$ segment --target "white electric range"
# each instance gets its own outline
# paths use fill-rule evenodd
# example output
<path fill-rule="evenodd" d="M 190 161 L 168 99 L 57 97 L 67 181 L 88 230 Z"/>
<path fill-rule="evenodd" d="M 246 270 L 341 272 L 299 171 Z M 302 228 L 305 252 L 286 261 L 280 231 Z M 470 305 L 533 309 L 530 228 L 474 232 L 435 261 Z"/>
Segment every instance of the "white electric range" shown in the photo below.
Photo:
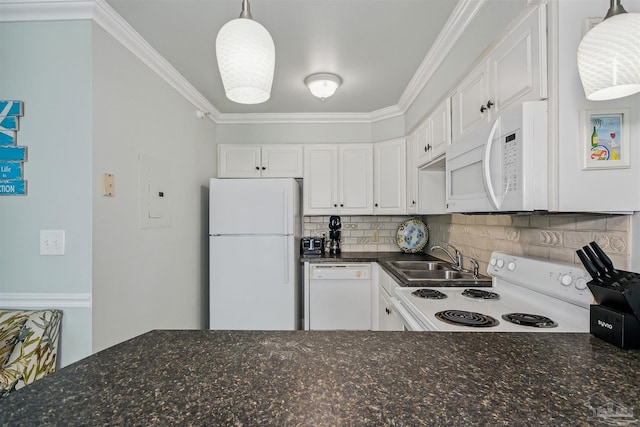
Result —
<path fill-rule="evenodd" d="M 487 272 L 492 278 L 492 287 L 399 287 L 395 289 L 394 305 L 403 317 L 406 330 L 429 331 L 482 332 L 589 332 L 589 307 L 592 301 L 592 295 L 586 284 L 591 279 L 587 272 L 577 265 L 493 252 Z"/>

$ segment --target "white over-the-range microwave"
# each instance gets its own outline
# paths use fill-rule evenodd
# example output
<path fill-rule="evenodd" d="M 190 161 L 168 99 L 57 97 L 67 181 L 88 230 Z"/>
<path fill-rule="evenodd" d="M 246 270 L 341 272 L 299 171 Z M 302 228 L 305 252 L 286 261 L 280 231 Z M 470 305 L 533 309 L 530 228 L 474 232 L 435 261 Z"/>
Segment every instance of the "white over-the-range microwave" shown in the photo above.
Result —
<path fill-rule="evenodd" d="M 447 212 L 503 212 L 545 210 L 548 208 L 547 141 L 547 101 L 535 101 L 523 103 L 502 112 L 493 121 L 485 123 L 451 144 L 446 150 L 446 194 Z"/>

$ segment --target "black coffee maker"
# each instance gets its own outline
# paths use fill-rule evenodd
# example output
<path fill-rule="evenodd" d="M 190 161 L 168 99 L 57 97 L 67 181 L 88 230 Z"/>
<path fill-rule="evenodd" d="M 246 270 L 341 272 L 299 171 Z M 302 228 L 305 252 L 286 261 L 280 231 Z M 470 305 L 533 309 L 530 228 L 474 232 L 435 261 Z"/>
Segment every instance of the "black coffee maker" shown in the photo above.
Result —
<path fill-rule="evenodd" d="M 339 216 L 331 216 L 329 220 L 329 230 L 330 228 L 329 237 L 329 254 L 340 254 L 340 250 L 341 220 Z"/>

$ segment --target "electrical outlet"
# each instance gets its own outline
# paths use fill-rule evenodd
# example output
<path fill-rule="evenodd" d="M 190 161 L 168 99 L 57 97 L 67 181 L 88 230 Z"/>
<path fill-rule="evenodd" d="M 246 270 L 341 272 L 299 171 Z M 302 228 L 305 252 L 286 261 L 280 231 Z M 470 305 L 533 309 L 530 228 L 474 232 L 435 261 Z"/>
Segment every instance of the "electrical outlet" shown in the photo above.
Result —
<path fill-rule="evenodd" d="M 379 231 L 377 230 L 373 230 L 373 234 L 372 241 L 374 243 L 378 243 L 379 241 Z"/>
<path fill-rule="evenodd" d="M 65 230 L 40 230 L 40 255 L 65 255 Z"/>

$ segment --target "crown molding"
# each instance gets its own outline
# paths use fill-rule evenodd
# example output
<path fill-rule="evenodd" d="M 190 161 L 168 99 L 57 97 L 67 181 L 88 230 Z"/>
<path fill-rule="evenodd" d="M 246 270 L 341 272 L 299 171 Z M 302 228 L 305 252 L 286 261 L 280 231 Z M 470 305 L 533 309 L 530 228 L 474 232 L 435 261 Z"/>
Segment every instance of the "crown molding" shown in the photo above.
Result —
<path fill-rule="evenodd" d="M 444 60 L 446 56 L 485 2 L 487 0 L 460 0 L 457 4 L 434 43 L 430 49 L 402 95 L 398 103 L 399 110 L 406 112 Z"/>
<path fill-rule="evenodd" d="M 486 0 L 460 0 L 428 53 L 400 98 L 399 104 L 367 113 L 288 113 L 266 114 L 237 114 L 221 113 L 192 85 L 104 0 L 0 0 L 0 22 L 80 20 L 91 20 L 95 22 L 168 83 L 197 109 L 206 113 L 208 118 L 218 124 L 263 123 L 373 123 L 405 114 L 437 69 L 460 36 Z"/>
<path fill-rule="evenodd" d="M 327 124 L 370 124 L 373 122 L 387 119 L 402 115 L 403 113 L 396 105 L 369 113 L 262 113 L 250 114 L 244 113 L 232 114 L 228 113 L 222 114 L 215 120 L 218 124 L 291 124 L 295 123 L 316 124 L 320 123 Z"/>

